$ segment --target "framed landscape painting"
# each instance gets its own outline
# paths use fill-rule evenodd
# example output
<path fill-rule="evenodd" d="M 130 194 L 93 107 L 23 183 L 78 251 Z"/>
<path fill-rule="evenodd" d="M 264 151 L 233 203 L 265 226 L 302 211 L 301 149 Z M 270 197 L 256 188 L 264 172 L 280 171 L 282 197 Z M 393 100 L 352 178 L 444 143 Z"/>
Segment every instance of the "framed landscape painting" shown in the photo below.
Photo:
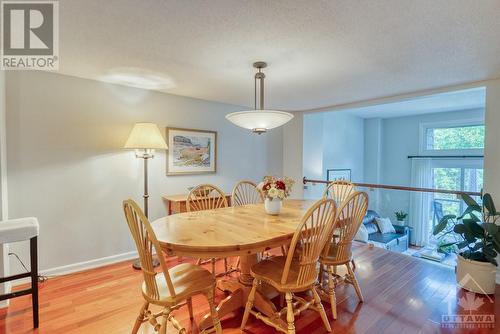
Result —
<path fill-rule="evenodd" d="M 327 181 L 338 181 L 342 180 L 351 182 L 351 169 L 327 169 Z"/>
<path fill-rule="evenodd" d="M 166 131 L 168 144 L 167 165 L 167 175 L 176 175 L 195 174 L 212 173 L 216 173 L 217 133 L 213 131 L 189 129 L 175 128 L 167 128 Z"/>

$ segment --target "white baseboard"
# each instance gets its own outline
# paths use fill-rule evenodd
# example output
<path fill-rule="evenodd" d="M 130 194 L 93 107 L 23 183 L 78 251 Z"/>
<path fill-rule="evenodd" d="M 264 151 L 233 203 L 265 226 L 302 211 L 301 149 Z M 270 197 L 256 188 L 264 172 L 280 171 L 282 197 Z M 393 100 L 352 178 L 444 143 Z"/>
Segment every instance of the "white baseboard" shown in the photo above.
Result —
<path fill-rule="evenodd" d="M 68 274 L 78 272 L 95 268 L 111 264 L 136 258 L 138 257 L 137 251 L 132 251 L 130 252 L 124 253 L 101 258 L 91 260 L 72 264 L 53 268 L 41 271 L 40 274 L 46 276 L 55 276 Z"/>
<path fill-rule="evenodd" d="M 137 251 L 133 251 L 124 253 L 101 258 L 81 262 L 58 267 L 48 269 L 40 271 L 39 275 L 51 277 L 52 276 L 57 276 L 69 274 L 79 272 L 104 266 L 128 260 L 134 259 L 138 257 Z M 26 279 L 18 280 L 11 285 L 15 286 L 23 284 L 30 282 L 29 278 Z"/>

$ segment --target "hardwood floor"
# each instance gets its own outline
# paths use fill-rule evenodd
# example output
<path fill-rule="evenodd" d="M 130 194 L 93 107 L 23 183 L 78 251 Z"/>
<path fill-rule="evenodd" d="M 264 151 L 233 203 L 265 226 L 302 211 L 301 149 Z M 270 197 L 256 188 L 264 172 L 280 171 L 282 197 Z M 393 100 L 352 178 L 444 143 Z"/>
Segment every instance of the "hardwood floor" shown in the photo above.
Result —
<path fill-rule="evenodd" d="M 497 318 L 496 329 L 446 329 L 441 327 L 442 316 L 447 314 L 500 315 L 500 306 L 493 301 L 500 296 L 500 288 L 498 284 L 495 296 L 490 296 L 493 302 L 482 296 L 469 295 L 463 290 L 456 288 L 454 273 L 452 269 L 433 264 L 411 257 L 357 244 L 355 248 L 356 270 L 365 300 L 360 305 L 352 286 L 337 287 L 338 320 L 332 321 L 329 304 L 324 303 L 334 333 L 497 333 L 500 326 Z M 143 301 L 139 288 L 142 281 L 142 273 L 132 269 L 129 261 L 62 277 L 53 278 L 40 285 L 40 327 L 38 331 L 32 329 L 31 306 L 30 296 L 11 300 L 10 308 L 0 310 L 0 333 L 68 333 L 117 334 L 129 333 Z M 319 314 L 313 311 L 306 311 L 296 318 L 297 332 L 310 334 L 325 333 Z M 241 312 L 222 321 L 224 333 L 240 333 L 239 326 L 242 316 Z M 273 329 L 251 317 L 246 328 L 247 333 L 274 333 Z M 202 296 L 194 299 L 195 323 L 207 311 L 208 305 Z M 180 309 L 175 316 L 181 323 L 190 328 L 187 309 Z M 150 326 L 144 324 L 139 333 L 155 333 Z M 172 265 L 177 264 L 177 258 L 171 258 L 168 262 Z M 467 310 L 458 305 L 461 298 Z M 219 299 L 224 296 L 220 291 Z"/>

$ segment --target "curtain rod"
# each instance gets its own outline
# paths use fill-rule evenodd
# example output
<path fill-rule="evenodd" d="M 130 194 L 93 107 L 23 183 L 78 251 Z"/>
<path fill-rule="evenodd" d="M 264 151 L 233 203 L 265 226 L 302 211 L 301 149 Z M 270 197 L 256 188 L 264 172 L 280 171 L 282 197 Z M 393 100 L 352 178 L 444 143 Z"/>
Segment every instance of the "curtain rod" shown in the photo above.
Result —
<path fill-rule="evenodd" d="M 444 155 L 440 156 L 430 155 L 411 155 L 406 158 L 411 159 L 428 158 L 433 159 L 452 158 L 484 158 L 484 155 Z"/>

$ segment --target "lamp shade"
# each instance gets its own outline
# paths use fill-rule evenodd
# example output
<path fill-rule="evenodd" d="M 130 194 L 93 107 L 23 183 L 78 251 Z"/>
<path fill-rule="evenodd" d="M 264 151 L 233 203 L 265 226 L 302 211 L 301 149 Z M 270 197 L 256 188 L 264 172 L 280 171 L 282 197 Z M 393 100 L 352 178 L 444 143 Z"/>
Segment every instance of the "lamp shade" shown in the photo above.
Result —
<path fill-rule="evenodd" d="M 268 110 L 254 110 L 250 111 L 235 112 L 226 115 L 226 119 L 238 126 L 244 128 L 249 129 L 255 132 L 261 132 L 281 126 L 291 120 L 294 116 L 290 113 L 282 111 Z"/>
<path fill-rule="evenodd" d="M 133 128 L 126 143 L 125 144 L 124 148 L 129 149 L 168 149 L 167 145 L 157 125 L 153 123 L 136 123 Z"/>

